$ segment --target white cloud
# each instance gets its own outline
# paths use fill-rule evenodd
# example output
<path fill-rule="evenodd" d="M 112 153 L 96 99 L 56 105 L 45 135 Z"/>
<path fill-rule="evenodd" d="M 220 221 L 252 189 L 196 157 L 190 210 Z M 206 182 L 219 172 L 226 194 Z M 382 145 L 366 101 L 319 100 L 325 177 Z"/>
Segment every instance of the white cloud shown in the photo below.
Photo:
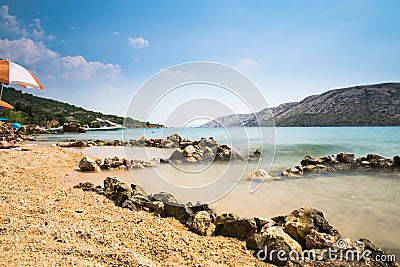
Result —
<path fill-rule="evenodd" d="M 43 78 L 51 80 L 60 77 L 66 79 L 91 80 L 104 78 L 111 79 L 118 79 L 122 68 L 117 64 L 108 64 L 96 61 L 88 61 L 82 56 L 62 56 L 56 52 L 48 48 L 41 42 L 25 38 L 22 38 L 17 40 L 0 39 L 0 53 L 3 57 L 21 64 L 40 73 Z"/>
<path fill-rule="evenodd" d="M 41 23 L 39 18 L 36 18 L 32 21 L 34 22 L 33 25 L 31 25 L 33 28 L 33 37 L 36 39 L 43 39 L 45 35 L 45 31 L 42 28 Z"/>
<path fill-rule="evenodd" d="M 76 29 L 76 28 L 72 26 L 70 26 L 70 30 L 74 31 L 75 33 Z"/>
<path fill-rule="evenodd" d="M 19 37 L 30 37 L 34 39 L 43 39 L 47 38 L 49 40 L 53 40 L 57 37 L 51 34 L 47 36 L 43 28 L 42 27 L 40 19 L 38 18 L 33 19 L 33 23 L 28 26 L 30 27 L 23 27 L 17 17 L 9 14 L 9 5 L 4 5 L 0 7 L 0 28 Z"/>
<path fill-rule="evenodd" d="M 133 46 L 138 48 L 142 48 L 149 45 L 149 41 L 144 39 L 143 37 L 133 38 L 129 37 L 128 40 L 130 46 Z"/>
<path fill-rule="evenodd" d="M 17 17 L 9 14 L 9 6 L 7 5 L 3 5 L 0 9 L 0 28 L 5 29 L 12 33 L 23 36 L 27 36 L 27 30 L 21 27 L 20 23 L 17 19 Z"/>
<path fill-rule="evenodd" d="M 263 64 L 249 58 L 241 58 L 234 66 L 234 67 L 240 70 L 245 72 L 255 68 L 263 66 Z"/>
<path fill-rule="evenodd" d="M 110 34 L 116 36 L 120 34 L 120 32 L 116 31 L 117 32 L 113 32 Z"/>

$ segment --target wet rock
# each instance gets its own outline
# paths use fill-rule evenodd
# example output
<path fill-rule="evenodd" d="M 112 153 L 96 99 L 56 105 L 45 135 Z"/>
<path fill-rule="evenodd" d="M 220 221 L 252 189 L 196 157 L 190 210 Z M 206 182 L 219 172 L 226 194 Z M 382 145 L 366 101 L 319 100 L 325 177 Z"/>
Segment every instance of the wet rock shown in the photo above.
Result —
<path fill-rule="evenodd" d="M 97 165 L 96 161 L 88 157 L 83 157 L 80 161 L 78 165 L 81 171 L 86 171 L 99 172 L 101 171 L 99 166 Z"/>
<path fill-rule="evenodd" d="M 262 179 L 271 178 L 271 177 L 266 170 L 262 169 L 257 169 L 256 171 L 252 171 L 248 176 L 247 178 L 250 179 Z"/>
<path fill-rule="evenodd" d="M 257 230 L 256 222 L 252 219 L 248 219 L 244 218 L 243 219 L 229 220 L 222 223 L 217 224 L 214 233 L 216 235 L 221 235 L 223 236 L 236 238 L 240 240 L 246 240 L 249 236 L 254 234 Z"/>
<path fill-rule="evenodd" d="M 353 153 L 349 153 L 344 152 L 337 154 L 336 160 L 341 163 L 346 164 L 351 164 L 354 160 L 354 155 Z"/>
<path fill-rule="evenodd" d="M 331 226 L 325 218 L 322 212 L 312 208 L 307 207 L 303 207 L 292 211 L 288 216 L 287 214 L 284 230 L 287 233 L 295 240 L 299 243 L 304 247 L 306 247 L 306 236 L 311 233 L 312 230 L 315 230 L 320 233 L 325 233 L 335 237 L 340 238 L 339 232 Z"/>
<path fill-rule="evenodd" d="M 120 206 L 127 200 L 130 200 L 132 196 L 132 190 L 130 186 L 123 182 L 120 182 L 114 186 L 114 190 L 115 198 L 117 205 Z"/>

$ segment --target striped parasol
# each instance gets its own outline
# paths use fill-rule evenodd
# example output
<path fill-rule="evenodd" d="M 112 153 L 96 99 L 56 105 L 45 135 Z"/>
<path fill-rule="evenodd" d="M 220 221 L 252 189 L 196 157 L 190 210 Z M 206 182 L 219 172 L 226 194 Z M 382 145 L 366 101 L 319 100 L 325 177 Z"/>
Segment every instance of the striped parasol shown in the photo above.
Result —
<path fill-rule="evenodd" d="M 3 84 L 14 84 L 20 86 L 24 88 L 37 88 L 43 90 L 44 88 L 38 80 L 30 71 L 23 67 L 15 63 L 11 62 L 7 60 L 0 60 L 0 82 L 1 84 L 0 101 L 2 96 L 3 90 Z"/>
<path fill-rule="evenodd" d="M 1 100 L 0 101 L 0 110 L 4 110 L 13 109 L 14 107 L 6 102 Z"/>

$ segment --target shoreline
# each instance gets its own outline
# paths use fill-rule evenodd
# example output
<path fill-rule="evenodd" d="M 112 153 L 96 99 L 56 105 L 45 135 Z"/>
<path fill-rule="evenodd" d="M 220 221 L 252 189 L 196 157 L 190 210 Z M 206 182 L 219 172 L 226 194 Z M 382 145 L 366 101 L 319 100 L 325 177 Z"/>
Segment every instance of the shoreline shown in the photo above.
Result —
<path fill-rule="evenodd" d="M 201 237 L 188 231 L 173 218 L 159 218 L 141 211 L 133 213 L 119 207 L 102 196 L 72 188 L 68 181 L 76 175 L 77 164 L 84 154 L 69 151 L 59 148 L 33 147 L 31 151 L 0 151 L 4 163 L 0 170 L 4 185 L 0 190 L 3 199 L 12 199 L 11 203 L 3 201 L 2 208 L 4 216 L 1 217 L 3 224 L 1 248 L 6 263 L 18 265 L 31 265 L 37 263 L 93 264 L 94 259 L 101 265 L 119 263 L 104 255 L 104 250 L 115 256 L 120 253 L 128 258 L 127 263 L 134 265 L 139 263 L 168 264 L 176 264 L 173 266 L 191 265 L 195 263 L 219 266 L 270 266 L 254 257 L 245 247 L 245 242 L 223 237 Z M 146 241 L 156 238 L 163 249 L 143 244 L 144 240 L 133 246 L 131 237 L 126 236 L 126 231 L 137 231 L 148 234 Z M 179 253 L 172 249 L 176 246 L 169 247 L 173 240 L 164 234 L 171 232 L 178 240 L 182 236 L 187 237 L 191 245 L 194 240 L 195 246 L 188 246 L 186 239 L 179 244 L 180 248 Z M 18 253 L 9 253 L 13 251 L 21 251 L 31 259 L 21 259 Z M 150 229 L 135 228 L 140 220 Z M 109 247 L 114 241 L 118 243 L 119 251 Z M 124 244 L 130 244 L 129 251 L 134 247 L 134 251 L 126 252 L 127 248 Z M 174 254 L 174 259 L 161 254 Z M 65 255 L 65 249 L 70 250 L 69 254 Z M 201 245 L 199 252 L 194 248 Z M 13 233 L 16 233 L 16 238 L 13 242 Z M 123 241 L 116 236 L 123 235 Z M 171 226 L 164 230 L 166 224 Z M 111 236 L 112 242 L 106 240 Z M 108 176 L 106 172 L 100 175 Z M 45 260 L 50 255 L 51 260 Z"/>

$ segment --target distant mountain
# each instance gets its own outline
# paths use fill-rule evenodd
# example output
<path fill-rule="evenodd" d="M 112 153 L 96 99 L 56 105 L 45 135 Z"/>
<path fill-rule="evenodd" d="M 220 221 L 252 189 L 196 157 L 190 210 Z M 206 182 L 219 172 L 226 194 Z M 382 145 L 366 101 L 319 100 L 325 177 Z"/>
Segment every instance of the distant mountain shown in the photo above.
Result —
<path fill-rule="evenodd" d="M 263 109 L 255 114 L 249 114 L 229 115 L 217 118 L 213 121 L 206 123 L 201 127 L 237 127 L 244 126 L 248 127 L 257 126 L 268 126 L 272 125 L 272 118 L 274 118 L 276 126 L 300 127 L 327 126 L 400 126 L 400 83 L 384 83 L 380 84 L 366 85 L 331 90 L 321 94 L 309 96 L 299 102 L 295 102 L 282 104 L 277 107 Z"/>
<path fill-rule="evenodd" d="M 25 124 L 33 124 L 50 127 L 56 127 L 68 121 L 74 121 L 82 124 L 83 125 L 87 124 L 89 125 L 97 118 L 114 122 L 120 124 L 124 123 L 124 118 L 119 116 L 106 114 L 87 110 L 83 108 L 58 101 L 50 99 L 34 96 L 28 93 L 24 93 L 20 90 L 5 87 L 3 93 L 2 100 L 7 102 L 14 106 L 13 110 L 0 111 L 0 117 L 5 117 L 12 121 L 16 121 Z M 125 121 L 125 125 L 128 127 L 155 127 L 161 125 L 152 124 L 136 120 L 128 117 Z"/>

